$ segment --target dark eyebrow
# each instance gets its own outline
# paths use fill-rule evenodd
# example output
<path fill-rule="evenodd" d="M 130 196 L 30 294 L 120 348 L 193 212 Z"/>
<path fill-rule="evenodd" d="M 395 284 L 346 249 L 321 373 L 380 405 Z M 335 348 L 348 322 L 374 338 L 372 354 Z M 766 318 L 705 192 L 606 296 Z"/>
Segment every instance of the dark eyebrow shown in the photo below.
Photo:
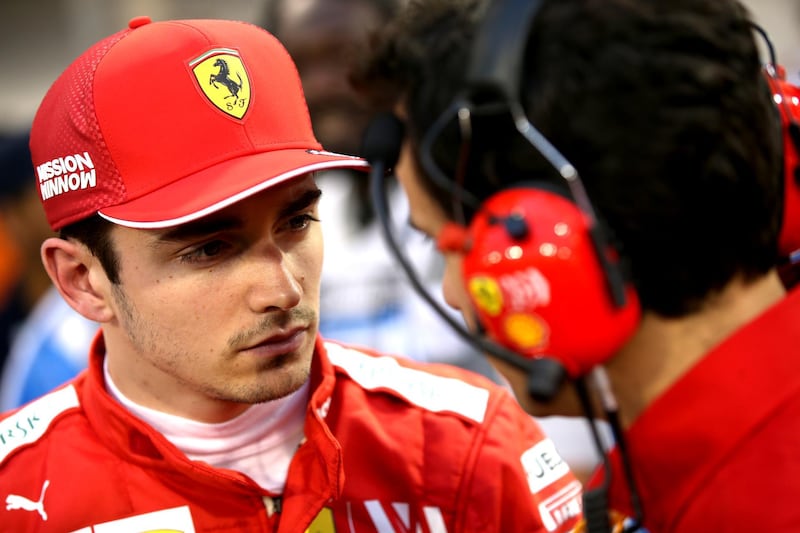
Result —
<path fill-rule="evenodd" d="M 322 194 L 322 192 L 319 188 L 315 188 L 304 191 L 300 197 L 289 202 L 281 209 L 280 214 L 281 218 L 298 212 L 306 209 L 316 203 Z"/>
<path fill-rule="evenodd" d="M 212 215 L 196 221 L 189 222 L 166 230 L 156 235 L 156 240 L 155 244 L 159 244 L 167 242 L 181 242 L 189 240 L 195 240 L 214 233 L 222 231 L 240 228 L 243 226 L 243 221 L 235 217 L 227 216 L 216 216 Z"/>
<path fill-rule="evenodd" d="M 162 232 L 157 234 L 155 244 L 170 242 L 182 242 L 196 240 L 215 233 L 243 228 L 244 222 L 238 217 L 222 214 L 206 216 L 196 221 L 189 222 L 173 228 L 169 228 Z M 314 188 L 303 192 L 299 197 L 289 202 L 280 209 L 279 218 L 285 217 L 306 209 L 315 203 L 320 197 L 322 193 L 320 189 Z"/>

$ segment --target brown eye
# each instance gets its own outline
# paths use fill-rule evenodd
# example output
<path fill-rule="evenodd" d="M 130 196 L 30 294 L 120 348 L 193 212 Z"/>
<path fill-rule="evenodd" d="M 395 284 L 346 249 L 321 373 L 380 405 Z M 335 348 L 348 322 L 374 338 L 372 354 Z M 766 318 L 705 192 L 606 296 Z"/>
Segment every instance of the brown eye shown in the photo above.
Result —
<path fill-rule="evenodd" d="M 201 263 L 205 261 L 212 260 L 223 254 L 230 245 L 226 241 L 220 240 L 213 240 L 195 248 L 180 256 L 180 258 L 183 262 L 190 263 Z"/>
<path fill-rule="evenodd" d="M 305 229 L 309 226 L 311 222 L 318 221 L 320 220 L 310 214 L 303 214 L 291 218 L 289 221 L 289 225 L 290 229 L 298 231 Z"/>

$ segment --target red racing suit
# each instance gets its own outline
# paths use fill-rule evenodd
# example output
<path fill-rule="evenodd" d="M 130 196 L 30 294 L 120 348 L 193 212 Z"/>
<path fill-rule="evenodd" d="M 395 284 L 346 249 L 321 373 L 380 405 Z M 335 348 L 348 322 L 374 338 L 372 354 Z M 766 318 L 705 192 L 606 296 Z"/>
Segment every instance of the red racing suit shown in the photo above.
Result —
<path fill-rule="evenodd" d="M 187 532 L 373 533 L 536 532 L 569 531 L 580 521 L 581 486 L 540 429 L 505 389 L 478 375 L 443 365 L 426 365 L 318 340 L 311 373 L 311 392 L 304 425 L 305 438 L 292 459 L 283 494 L 270 494 L 244 474 L 191 460 L 148 425 L 132 415 L 105 391 L 102 368 L 105 349 L 100 335 L 92 348 L 89 368 L 72 382 L 0 418 L 0 503 L 0 532 L 73 532 L 87 533 L 176 531 Z"/>
<path fill-rule="evenodd" d="M 626 431 L 626 442 L 642 508 L 645 528 L 651 533 L 761 532 L 770 533 L 798 531 L 800 526 L 800 506 L 795 502 L 800 489 L 800 358 L 797 353 L 800 342 L 800 289 L 794 289 L 788 296 L 717 345 L 646 409 Z M 631 495 L 625 480 L 624 467 L 617 448 L 610 454 L 611 472 L 610 506 L 623 515 L 632 516 Z M 589 484 L 596 487 L 605 477 L 601 470 Z"/>

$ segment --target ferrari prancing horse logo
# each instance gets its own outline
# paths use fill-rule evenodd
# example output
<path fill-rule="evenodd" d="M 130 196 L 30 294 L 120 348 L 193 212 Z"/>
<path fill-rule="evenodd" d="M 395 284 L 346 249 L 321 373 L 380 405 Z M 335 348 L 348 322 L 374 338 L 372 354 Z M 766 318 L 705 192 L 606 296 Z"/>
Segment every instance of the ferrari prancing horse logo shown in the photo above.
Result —
<path fill-rule="evenodd" d="M 248 75 L 238 51 L 231 49 L 214 49 L 192 60 L 189 64 L 201 90 L 215 107 L 235 118 L 240 119 L 245 115 L 249 106 L 251 93 Z"/>

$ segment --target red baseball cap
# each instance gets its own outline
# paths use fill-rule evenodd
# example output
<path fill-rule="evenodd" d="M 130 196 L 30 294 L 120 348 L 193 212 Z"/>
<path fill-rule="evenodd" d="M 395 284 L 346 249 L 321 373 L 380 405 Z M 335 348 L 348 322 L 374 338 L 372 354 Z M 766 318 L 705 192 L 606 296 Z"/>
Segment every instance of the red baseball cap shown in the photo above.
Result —
<path fill-rule="evenodd" d="M 137 228 L 161 228 L 181 224 L 207 215 L 272 186 L 313 171 L 332 168 L 367 168 L 362 158 L 326 152 L 314 136 L 299 76 L 288 53 L 275 37 L 253 24 L 222 20 L 181 20 L 153 22 L 145 16 L 131 20 L 129 27 L 96 43 L 69 65 L 47 92 L 32 123 L 30 146 L 42 202 L 51 227 L 56 230 L 97 213 L 116 224 Z"/>

